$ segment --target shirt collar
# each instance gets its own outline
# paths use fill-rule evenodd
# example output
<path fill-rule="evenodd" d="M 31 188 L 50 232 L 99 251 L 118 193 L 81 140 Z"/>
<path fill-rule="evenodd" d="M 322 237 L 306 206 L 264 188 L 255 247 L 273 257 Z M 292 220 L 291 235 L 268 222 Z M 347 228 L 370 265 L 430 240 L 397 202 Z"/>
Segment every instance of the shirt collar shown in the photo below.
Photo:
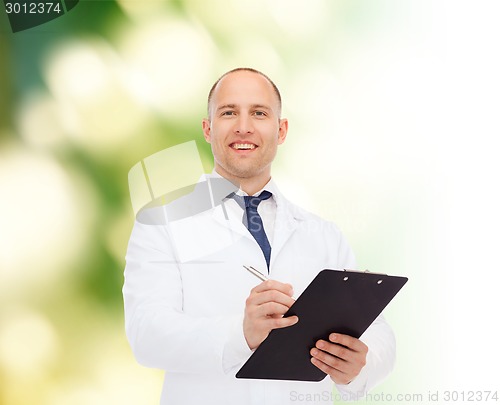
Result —
<path fill-rule="evenodd" d="M 272 178 L 271 178 L 267 184 L 260 190 L 256 193 L 253 195 L 258 196 L 262 191 L 266 190 L 272 193 L 272 197 L 271 198 L 275 200 L 277 204 L 281 198 L 281 194 L 276 184 Z M 212 172 L 213 173 L 207 174 L 207 177 L 223 178 L 214 168 Z M 235 193 L 236 195 L 241 196 L 248 196 L 248 194 L 239 188 Z"/>

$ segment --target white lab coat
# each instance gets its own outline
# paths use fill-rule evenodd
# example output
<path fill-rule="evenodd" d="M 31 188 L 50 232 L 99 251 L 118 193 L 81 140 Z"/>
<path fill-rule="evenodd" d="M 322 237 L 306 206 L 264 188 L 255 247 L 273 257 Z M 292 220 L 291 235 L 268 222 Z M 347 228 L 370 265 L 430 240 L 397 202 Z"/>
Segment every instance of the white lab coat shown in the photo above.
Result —
<path fill-rule="evenodd" d="M 318 383 L 286 381 L 268 381 L 235 379 L 235 374 L 251 354 L 243 335 L 242 324 L 245 301 L 253 287 L 259 283 L 258 279 L 243 269 L 242 265 L 249 265 L 262 270 L 266 270 L 266 263 L 259 246 L 239 219 L 221 205 L 185 218 L 161 224 L 146 224 L 141 221 L 136 221 L 130 240 L 126 258 L 125 281 L 123 289 L 127 336 L 137 361 L 145 366 L 166 370 L 161 404 L 240 404 L 270 404 L 331 403 L 333 384 L 329 377 Z M 293 205 L 280 194 L 274 192 L 277 207 L 269 277 L 293 285 L 295 297 L 302 292 L 320 270 L 327 268 L 334 269 L 355 268 L 355 260 L 350 248 L 336 226 Z M 361 338 L 369 347 L 367 363 L 359 376 L 348 385 L 337 385 L 340 394 L 360 396 L 386 376 L 394 366 L 395 344 L 392 330 L 380 316 Z M 156 207 L 143 215 L 156 219 L 148 222 L 157 223 L 157 218 L 165 213 L 164 207 Z"/>

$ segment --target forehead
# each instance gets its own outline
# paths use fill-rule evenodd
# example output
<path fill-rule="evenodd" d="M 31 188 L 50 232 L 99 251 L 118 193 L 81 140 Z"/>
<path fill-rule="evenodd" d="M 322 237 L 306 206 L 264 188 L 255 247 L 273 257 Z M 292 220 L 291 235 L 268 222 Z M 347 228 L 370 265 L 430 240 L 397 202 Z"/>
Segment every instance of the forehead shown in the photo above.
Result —
<path fill-rule="evenodd" d="M 215 107 L 222 104 L 236 104 L 240 105 L 251 104 L 267 104 L 273 109 L 278 107 L 278 98 L 271 84 L 265 77 L 257 73 L 246 71 L 239 71 L 228 74 L 221 79 L 215 88 L 212 101 Z"/>

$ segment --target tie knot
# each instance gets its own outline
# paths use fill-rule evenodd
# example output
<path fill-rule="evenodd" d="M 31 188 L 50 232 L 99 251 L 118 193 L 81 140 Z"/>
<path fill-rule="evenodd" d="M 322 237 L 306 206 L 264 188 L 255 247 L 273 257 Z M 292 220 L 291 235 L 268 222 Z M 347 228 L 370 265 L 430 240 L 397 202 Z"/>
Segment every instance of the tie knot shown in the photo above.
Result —
<path fill-rule="evenodd" d="M 246 208 L 252 208 L 257 209 L 257 208 L 261 201 L 269 199 L 272 195 L 272 193 L 266 190 L 265 190 L 258 196 L 244 196 L 244 199 Z"/>

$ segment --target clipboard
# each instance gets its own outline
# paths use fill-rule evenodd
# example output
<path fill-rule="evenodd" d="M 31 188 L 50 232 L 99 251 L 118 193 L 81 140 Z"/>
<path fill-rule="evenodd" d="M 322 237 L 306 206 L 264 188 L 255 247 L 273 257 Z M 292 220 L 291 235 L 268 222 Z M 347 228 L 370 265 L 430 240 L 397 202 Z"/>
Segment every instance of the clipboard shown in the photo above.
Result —
<path fill-rule="evenodd" d="M 327 340 L 330 333 L 335 332 L 359 338 L 400 290 L 409 279 L 405 277 L 391 276 L 375 273 L 346 270 L 335 270 L 325 269 L 319 273 L 284 315 L 284 317 L 295 315 L 299 316 L 299 322 L 289 327 L 273 330 L 236 374 L 236 378 L 307 381 L 322 381 L 327 375 L 310 362 L 310 350 L 319 339 Z"/>

